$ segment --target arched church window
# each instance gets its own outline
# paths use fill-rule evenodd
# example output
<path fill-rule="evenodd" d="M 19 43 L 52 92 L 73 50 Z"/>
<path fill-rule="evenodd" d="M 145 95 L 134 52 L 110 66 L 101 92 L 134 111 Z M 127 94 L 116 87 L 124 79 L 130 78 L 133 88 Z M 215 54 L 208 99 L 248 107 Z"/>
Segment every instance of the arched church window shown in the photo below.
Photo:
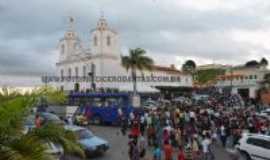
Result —
<path fill-rule="evenodd" d="M 98 37 L 94 36 L 94 45 L 97 46 L 98 45 L 97 38 Z"/>
<path fill-rule="evenodd" d="M 64 70 L 62 68 L 60 72 L 61 72 L 60 75 L 62 79 L 64 76 Z"/>
<path fill-rule="evenodd" d="M 72 71 L 70 67 L 68 70 L 68 76 L 70 79 L 72 75 Z"/>
<path fill-rule="evenodd" d="M 107 36 L 107 46 L 110 46 L 111 44 L 111 37 L 109 36 Z"/>
<path fill-rule="evenodd" d="M 75 67 L 75 76 L 78 77 L 79 75 L 79 68 L 77 67 Z"/>
<path fill-rule="evenodd" d="M 83 69 L 83 77 L 86 77 L 86 66 L 84 64 Z"/>
<path fill-rule="evenodd" d="M 94 63 L 92 63 L 91 66 L 91 72 L 94 74 L 96 70 L 96 67 Z"/>
<path fill-rule="evenodd" d="M 65 45 L 63 43 L 61 46 L 61 54 L 64 54 L 65 50 Z"/>

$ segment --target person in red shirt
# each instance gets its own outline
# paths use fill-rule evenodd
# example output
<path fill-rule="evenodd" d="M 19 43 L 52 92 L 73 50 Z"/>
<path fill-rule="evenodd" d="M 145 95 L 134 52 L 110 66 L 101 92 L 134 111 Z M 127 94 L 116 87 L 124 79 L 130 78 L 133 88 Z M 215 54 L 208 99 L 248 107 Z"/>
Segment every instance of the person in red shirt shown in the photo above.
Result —
<path fill-rule="evenodd" d="M 185 156 L 184 151 L 182 147 L 183 146 L 179 146 L 179 148 L 178 159 L 176 160 L 185 160 Z"/>
<path fill-rule="evenodd" d="M 134 121 L 131 129 L 131 134 L 132 136 L 137 138 L 138 137 L 139 137 L 141 133 L 140 134 L 140 130 L 139 123 L 136 121 Z"/>
<path fill-rule="evenodd" d="M 173 149 L 171 145 L 170 143 L 169 145 L 169 141 L 165 141 L 164 150 L 165 160 L 172 160 L 173 158 Z"/>
<path fill-rule="evenodd" d="M 41 119 L 39 115 L 36 115 L 35 118 L 35 126 L 36 128 L 40 128 L 41 126 Z"/>
<path fill-rule="evenodd" d="M 166 141 L 170 142 L 169 141 L 169 136 L 170 138 L 169 132 L 166 128 L 163 132 L 163 143 L 165 144 Z"/>

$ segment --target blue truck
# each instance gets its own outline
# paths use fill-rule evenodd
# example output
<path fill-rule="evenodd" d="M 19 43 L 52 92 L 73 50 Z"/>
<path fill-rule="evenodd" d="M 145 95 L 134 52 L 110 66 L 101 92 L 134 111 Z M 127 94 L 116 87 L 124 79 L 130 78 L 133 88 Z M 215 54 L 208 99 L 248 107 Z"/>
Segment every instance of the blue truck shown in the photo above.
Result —
<path fill-rule="evenodd" d="M 126 118 L 128 118 L 130 113 L 133 112 L 136 116 L 136 114 L 140 114 L 144 111 L 141 109 L 132 107 L 130 97 L 128 93 L 70 93 L 69 98 L 70 104 L 79 106 L 78 110 L 77 110 L 75 115 L 82 115 L 86 118 L 89 123 L 100 124 L 119 124 L 120 116 L 119 112 L 120 113 Z"/>

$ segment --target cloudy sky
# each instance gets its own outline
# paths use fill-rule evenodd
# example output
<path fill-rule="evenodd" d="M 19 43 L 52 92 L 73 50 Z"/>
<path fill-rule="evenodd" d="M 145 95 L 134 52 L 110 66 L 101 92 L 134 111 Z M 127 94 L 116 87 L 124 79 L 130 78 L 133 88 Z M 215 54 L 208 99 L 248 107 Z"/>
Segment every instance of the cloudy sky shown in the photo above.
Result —
<path fill-rule="evenodd" d="M 193 59 L 199 64 L 212 63 L 239 64 L 251 59 L 260 59 L 263 57 L 270 59 L 270 0 L 24 0 L 0 0 L 0 75 L 9 74 L 30 75 L 38 75 L 46 73 L 53 73 L 58 56 L 56 48 L 59 39 L 63 37 L 64 32 L 67 27 L 67 16 L 73 16 L 76 20 L 76 28 L 86 45 L 89 43 L 90 35 L 90 30 L 94 28 L 102 10 L 111 27 L 115 29 L 120 34 L 121 38 L 122 51 L 126 53 L 128 48 L 142 47 L 147 50 L 149 54 L 155 58 L 156 63 L 167 65 L 174 63 L 179 67 L 186 59 Z"/>

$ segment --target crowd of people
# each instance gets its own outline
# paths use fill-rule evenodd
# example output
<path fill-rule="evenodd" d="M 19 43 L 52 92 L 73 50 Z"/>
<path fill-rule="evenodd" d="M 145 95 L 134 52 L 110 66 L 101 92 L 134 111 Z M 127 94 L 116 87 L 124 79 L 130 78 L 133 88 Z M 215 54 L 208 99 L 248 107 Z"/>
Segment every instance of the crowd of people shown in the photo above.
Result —
<path fill-rule="evenodd" d="M 163 108 L 159 108 L 155 110 L 151 110 L 145 111 L 142 115 L 131 113 L 128 119 L 124 117 L 121 118 L 121 130 L 124 135 L 128 135 L 129 139 L 129 159 L 132 160 L 218 160 L 218 157 L 215 157 L 214 150 L 215 146 L 219 145 L 225 148 L 232 147 L 238 142 L 243 132 L 257 133 L 266 134 L 270 134 L 270 125 L 269 120 L 261 118 L 256 116 L 256 110 L 252 107 L 243 107 L 237 108 L 224 106 L 224 102 L 218 101 L 213 97 L 209 99 L 209 104 L 201 106 L 185 106 L 176 104 Z M 127 129 L 130 124 L 131 129 L 127 133 Z M 148 151 L 152 151 L 150 155 Z"/>

